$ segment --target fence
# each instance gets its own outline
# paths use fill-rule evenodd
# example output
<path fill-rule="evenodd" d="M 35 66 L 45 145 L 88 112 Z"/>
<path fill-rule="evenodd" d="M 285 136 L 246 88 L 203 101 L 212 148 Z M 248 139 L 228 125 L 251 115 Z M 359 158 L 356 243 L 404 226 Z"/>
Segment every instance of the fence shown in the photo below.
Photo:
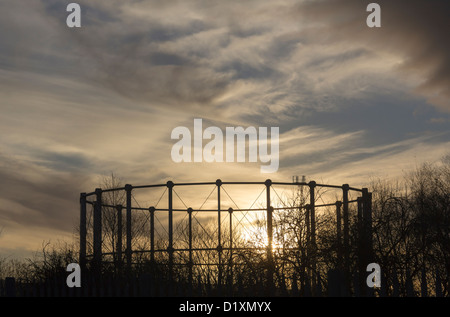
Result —
<path fill-rule="evenodd" d="M 49 279 L 41 282 L 31 282 L 17 281 L 13 278 L 0 279 L 0 297 L 89 297 L 96 296 L 100 297 L 137 296 L 165 297 L 170 296 L 188 297 L 207 296 L 220 296 L 259 297 L 267 295 L 262 285 L 255 284 L 250 287 L 243 284 L 241 279 L 233 286 L 227 285 L 222 289 L 218 289 L 210 283 L 182 284 L 176 284 L 171 287 L 161 279 L 156 278 L 151 275 L 142 275 L 138 278 L 106 278 L 97 284 L 92 278 L 84 283 L 83 287 L 77 288 L 67 288 L 64 278 Z M 424 281 L 420 284 L 419 289 L 415 288 L 410 278 L 406 285 L 406 292 L 403 296 L 398 279 L 392 286 L 392 297 L 407 296 L 411 297 L 418 296 L 427 297 L 423 289 L 434 288 L 436 297 L 443 297 L 441 279 L 437 275 L 434 282 Z M 315 296 L 342 296 L 346 294 L 342 286 L 340 272 L 334 270 L 328 272 L 327 291 L 320 288 L 316 290 Z M 292 288 L 278 288 L 272 295 L 287 297 L 310 296 L 313 295 L 306 290 L 298 288 L 298 281 L 294 281 Z M 383 275 L 381 288 L 367 294 L 369 295 L 387 296 L 387 286 Z M 352 296 L 362 296 L 360 290 L 356 287 Z"/>

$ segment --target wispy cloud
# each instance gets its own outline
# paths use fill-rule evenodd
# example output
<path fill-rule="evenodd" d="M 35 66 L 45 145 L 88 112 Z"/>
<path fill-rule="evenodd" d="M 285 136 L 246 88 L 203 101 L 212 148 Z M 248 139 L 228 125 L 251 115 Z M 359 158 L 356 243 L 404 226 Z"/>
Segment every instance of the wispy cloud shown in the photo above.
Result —
<path fill-rule="evenodd" d="M 447 31 L 450 27 L 448 16 L 450 9 L 450 4 L 446 1 L 436 1 L 428 2 L 417 0 L 410 1 L 406 4 L 400 1 L 377 1 L 382 9 L 382 27 L 378 29 L 370 29 L 366 27 L 362 14 L 365 10 L 366 3 L 356 0 L 346 0 L 342 1 L 322 0 L 324 1 L 307 2 L 301 3 L 297 12 L 299 16 L 316 25 L 308 32 L 312 36 L 321 38 L 321 42 L 332 44 L 340 42 L 350 46 L 360 46 L 378 54 L 389 54 L 398 58 L 397 71 L 404 72 L 403 76 L 413 76 L 415 81 L 415 91 L 425 96 L 429 102 L 444 111 L 450 111 L 450 93 L 449 89 L 450 71 L 450 45 L 445 39 Z"/>
<path fill-rule="evenodd" d="M 70 29 L 65 26 L 66 4 L 56 0 L 0 1 L 0 42 L 0 151 L 1 219 L 5 227 L 0 247 L 5 247 L 7 233 L 8 246 L 14 246 L 14 237 L 30 228 L 41 238 L 44 233 L 70 233 L 78 216 L 78 194 L 99 186 L 99 176 L 115 172 L 127 182 L 137 184 L 157 182 L 227 179 L 232 180 L 273 178 L 287 180 L 293 175 L 306 175 L 311 178 L 322 178 L 331 182 L 364 184 L 371 175 L 400 175 L 407 162 L 438 159 L 448 150 L 450 117 L 449 108 L 450 48 L 447 39 L 449 5 L 447 1 L 378 1 L 382 8 L 382 28 L 372 30 L 365 25 L 366 3 L 357 0 L 285 1 L 254 0 L 243 1 L 78 1 L 82 8 L 82 28 Z M 193 118 L 203 118 L 205 123 L 223 128 L 227 126 L 280 126 L 280 170 L 271 176 L 260 174 L 260 163 L 173 163 L 170 157 L 172 129 L 178 126 L 192 128 Z M 37 245 L 20 239 L 15 246 Z"/>

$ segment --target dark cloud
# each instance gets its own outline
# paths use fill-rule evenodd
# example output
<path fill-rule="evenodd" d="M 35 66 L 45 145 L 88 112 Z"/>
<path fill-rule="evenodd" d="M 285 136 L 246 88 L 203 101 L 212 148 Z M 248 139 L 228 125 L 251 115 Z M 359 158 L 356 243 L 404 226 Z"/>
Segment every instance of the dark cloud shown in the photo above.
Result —
<path fill-rule="evenodd" d="M 82 28 L 75 30 L 63 27 L 59 28 L 60 33 L 64 38 L 70 49 L 65 52 L 76 60 L 77 72 L 82 72 L 84 77 L 94 84 L 103 86 L 133 101 L 148 103 L 148 106 L 169 105 L 179 110 L 202 110 L 214 103 L 214 99 L 225 93 L 228 88 L 229 80 L 222 74 L 217 74 L 195 60 L 186 53 L 177 49 L 167 49 L 161 46 L 162 43 L 173 41 L 207 30 L 208 26 L 202 21 L 198 19 L 192 19 L 180 24 L 175 21 L 160 21 L 137 19 L 123 14 L 121 7 L 122 3 L 116 2 L 105 4 L 80 1 L 80 5 L 86 13 Z M 61 19 L 60 4 L 46 5 L 47 12 L 51 19 Z M 60 11 L 55 15 L 55 7 Z"/>
<path fill-rule="evenodd" d="M 369 2 L 354 0 L 324 0 L 322 1 L 308 1 L 299 5 L 297 13 L 312 26 L 307 31 L 309 41 L 317 41 L 325 43 L 346 42 L 358 45 L 376 52 L 390 52 L 398 55 L 404 59 L 398 70 L 411 74 L 416 75 L 423 81 L 415 87 L 417 92 L 425 95 L 430 102 L 445 111 L 450 111 L 450 41 L 448 41 L 448 35 L 450 31 L 450 2 L 446 0 L 438 0 L 424 1 L 420 0 L 400 1 L 376 1 L 381 7 L 382 28 L 367 28 L 366 23 L 366 7 Z"/>
<path fill-rule="evenodd" d="M 85 155 L 78 153 L 65 153 L 45 152 L 40 153 L 36 153 L 33 155 L 37 160 L 36 164 L 47 167 L 53 170 L 68 171 L 75 171 L 92 167 L 92 159 L 85 156 Z"/>
<path fill-rule="evenodd" d="M 133 101 L 147 103 L 149 107 L 156 106 L 171 106 L 181 111 L 198 111 L 213 110 L 211 104 L 229 89 L 230 76 L 216 72 L 205 64 L 209 62 L 201 54 L 201 49 L 193 48 L 190 53 L 180 48 L 166 48 L 162 44 L 191 36 L 211 28 L 208 23 L 199 19 L 189 19 L 183 22 L 167 20 L 136 19 L 123 13 L 121 7 L 125 3 L 116 1 L 105 3 L 86 1 L 79 1 L 82 8 L 82 27 L 78 29 L 70 29 L 64 24 L 68 13 L 65 9 L 66 4 L 56 1 L 26 1 L 19 3 L 8 4 L 0 2 L 1 15 L 0 27 L 7 32 L 2 32 L 0 44 L 0 66 L 4 69 L 34 72 L 47 75 L 54 74 L 76 78 L 83 82 L 89 82 L 129 98 L 133 108 Z M 204 60 L 199 60 L 200 55 Z"/>
<path fill-rule="evenodd" d="M 310 61 L 327 70 L 331 65 L 352 61 L 359 57 L 380 52 L 391 52 L 404 60 L 397 70 L 416 75 L 422 81 L 416 85 L 416 91 L 443 110 L 450 110 L 450 43 L 446 40 L 450 24 L 450 2 L 443 0 L 419 1 L 378 1 L 382 9 L 382 28 L 373 30 L 366 26 L 366 2 L 358 0 L 329 0 L 300 2 L 293 10 L 295 3 L 275 4 L 265 1 L 254 1 L 244 4 L 235 1 L 211 3 L 203 1 L 168 3 L 157 1 L 111 1 L 105 2 L 79 1 L 83 9 L 83 28 L 74 30 L 64 26 L 67 13 L 62 2 L 54 0 L 40 2 L 26 1 L 22 4 L 2 5 L 1 28 L 14 31 L 2 35 L 0 50 L 2 66 L 37 70 L 43 73 L 60 71 L 107 88 L 134 101 L 148 103 L 150 107 L 159 104 L 172 106 L 181 111 L 213 112 L 218 105 L 215 101 L 233 91 L 235 81 L 272 81 L 275 86 L 289 80 L 293 74 L 288 73 L 282 78 L 278 67 L 280 62 L 298 62 L 291 56 L 309 45 L 329 45 L 341 42 L 349 44 L 349 52 L 339 53 L 326 57 L 318 54 L 318 59 Z M 245 41 L 247 51 L 229 50 L 233 38 Z M 306 88 L 301 85 L 280 93 L 295 95 L 296 90 Z M 283 102 L 302 104 L 301 100 L 292 97 Z M 288 27 L 295 20 L 301 30 Z M 27 16 L 33 17 L 23 24 L 18 22 Z M 259 100 L 278 100 L 262 96 Z M 284 31 L 272 33 L 277 26 Z M 145 17 L 145 9 L 154 15 Z M 172 12 L 181 13 L 177 20 Z M 133 14 L 126 7 L 136 8 Z M 45 46 L 41 45 L 41 39 L 46 39 Z M 208 36 L 208 32 L 218 32 Z"/>
<path fill-rule="evenodd" d="M 234 61 L 229 64 L 230 65 L 226 65 L 221 69 L 225 72 L 231 72 L 233 75 L 232 79 L 235 80 L 243 79 L 264 80 L 268 78 L 272 78 L 276 75 L 277 71 L 266 65 L 262 64 L 257 66 L 253 66 L 241 61 Z"/>
<path fill-rule="evenodd" d="M 84 190 L 83 186 L 89 182 L 89 177 L 78 172 L 65 172 L 59 173 L 48 169 L 42 168 L 26 160 L 22 160 L 4 155 L 0 155 L 0 175 L 2 191 L 1 195 L 3 200 L 9 204 L 12 204 L 13 208 L 6 208 L 4 203 L 0 208 L 0 218 L 2 222 L 15 223 L 19 223 L 23 226 L 35 226 L 45 228 L 58 228 L 69 231 L 73 230 L 75 225 L 74 220 L 77 216 L 77 200 L 80 192 Z"/>
<path fill-rule="evenodd" d="M 56 0 L 34 0 L 12 1 L 0 0 L 0 93 L 4 105 L 0 128 L 4 155 L 0 155 L 0 199 L 8 204 L 0 206 L 0 220 L 20 226 L 72 231 L 72 217 L 77 217 L 79 193 L 97 187 L 91 176 L 114 171 L 133 184 L 166 181 L 177 175 L 190 180 L 220 172 L 227 177 L 255 177 L 250 168 L 247 174 L 236 165 L 191 165 L 173 165 L 170 159 L 170 131 L 177 125 L 192 126 L 192 117 L 203 117 L 205 125 L 278 126 L 289 142 L 280 146 L 287 154 L 281 160 L 280 178 L 299 170 L 319 174 L 352 165 L 351 174 L 366 173 L 352 164 L 364 161 L 380 166 L 378 157 L 391 157 L 394 162 L 403 153 L 412 153 L 418 139 L 431 146 L 422 155 L 431 155 L 429 149 L 446 147 L 449 118 L 425 104 L 422 96 L 442 110 L 449 110 L 449 1 L 376 1 L 382 6 L 382 29 L 371 29 L 366 26 L 366 0 L 270 1 L 266 0 L 230 1 L 191 0 L 187 1 L 99 1 L 79 0 L 82 10 L 82 29 L 66 28 L 66 3 Z M 410 86 L 415 87 L 419 97 L 410 95 Z M 420 135 L 428 133 L 432 137 L 420 139 Z"/>

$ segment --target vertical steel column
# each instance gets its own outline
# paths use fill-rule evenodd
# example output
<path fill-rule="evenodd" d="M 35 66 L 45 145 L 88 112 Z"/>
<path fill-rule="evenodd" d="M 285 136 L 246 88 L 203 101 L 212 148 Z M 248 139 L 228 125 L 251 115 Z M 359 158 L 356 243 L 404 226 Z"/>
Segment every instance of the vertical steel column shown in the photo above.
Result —
<path fill-rule="evenodd" d="M 217 189 L 218 215 L 218 244 L 217 248 L 218 254 L 218 282 L 219 290 L 220 290 L 222 282 L 222 250 L 223 250 L 221 242 L 221 200 L 220 191 L 222 183 L 221 179 L 217 179 L 216 182 Z"/>
<path fill-rule="evenodd" d="M 345 288 L 346 292 L 350 294 L 350 278 L 349 274 L 350 274 L 349 268 L 350 262 L 349 258 L 350 254 L 349 235 L 349 201 L 348 197 L 349 185 L 347 184 L 342 184 L 343 196 L 343 231 L 344 253 L 344 264 L 345 284 L 346 282 Z"/>
<path fill-rule="evenodd" d="M 153 265 L 155 261 L 154 256 L 155 251 L 154 240 L 154 233 L 155 229 L 154 222 L 155 207 L 151 206 L 150 208 L 149 206 L 150 220 L 150 256 L 151 264 Z"/>
<path fill-rule="evenodd" d="M 362 231 L 363 225 L 362 227 L 363 221 L 363 197 L 357 197 L 357 210 L 358 228 L 358 234 L 360 235 L 359 238 L 362 238 Z"/>
<path fill-rule="evenodd" d="M 188 265 L 189 271 L 188 275 L 189 274 L 188 278 L 189 282 L 189 286 L 192 287 L 193 277 L 193 254 L 192 235 L 192 214 L 193 210 L 192 208 L 188 208 L 187 210 L 188 214 L 188 236 L 189 242 L 188 240 L 189 246 L 189 261 Z"/>
<path fill-rule="evenodd" d="M 373 262 L 373 249 L 372 226 L 372 193 L 369 193 L 367 188 L 363 188 L 362 193 L 363 197 L 362 198 L 363 205 L 362 214 L 363 221 L 362 222 L 363 234 L 363 238 L 362 243 L 364 243 L 364 247 L 362 251 L 363 255 L 363 261 L 362 266 L 367 266 L 368 264 Z M 371 288 L 364 287 L 364 291 L 363 295 L 369 295 L 373 294 L 373 289 Z"/>
<path fill-rule="evenodd" d="M 310 289 L 311 273 L 310 263 L 311 249 L 311 239 L 310 218 L 310 205 L 306 203 L 305 208 L 305 212 L 306 234 L 306 249 L 305 256 L 303 260 L 305 264 L 306 270 L 306 278 L 303 279 L 304 284 L 303 287 L 303 291 Z"/>
<path fill-rule="evenodd" d="M 306 250 L 304 242 L 300 239 L 298 242 L 298 246 L 300 247 L 301 252 L 300 257 L 301 255 L 301 259 L 300 264 L 301 262 L 300 271 L 300 277 L 299 275 L 300 281 L 300 288 L 302 292 L 304 292 L 305 286 L 306 265 L 306 261 L 307 257 L 306 254 Z M 301 204 L 298 208 L 299 208 L 299 216 L 301 220 L 302 207 Z M 305 212 L 305 218 L 306 216 L 306 211 Z M 308 232 L 305 234 L 308 235 Z M 306 205 L 304 208 L 306 209 Z M 307 247 L 307 243 L 306 241 L 306 245 Z"/>
<path fill-rule="evenodd" d="M 269 179 L 265 181 L 266 191 L 266 201 L 267 221 L 267 226 L 268 246 L 269 252 L 268 254 L 271 258 L 272 254 L 273 232 L 273 228 L 272 217 L 273 208 L 271 208 L 271 205 L 270 188 L 273 182 Z"/>
<path fill-rule="evenodd" d="M 80 196 L 80 241 L 79 260 L 80 266 L 84 271 L 86 264 L 86 240 L 87 236 L 86 219 L 86 193 L 81 193 Z"/>
<path fill-rule="evenodd" d="M 233 286 L 233 208 L 229 207 L 231 208 L 228 208 L 228 213 L 230 216 L 230 244 L 229 249 L 230 255 L 229 266 L 230 270 L 229 281 L 229 286 L 232 290 Z"/>
<path fill-rule="evenodd" d="M 365 278 L 366 274 L 365 269 L 367 265 L 365 247 L 366 249 L 365 240 L 365 233 L 363 221 L 363 203 L 364 197 L 357 197 L 357 235 L 356 239 L 357 255 L 358 280 L 359 285 L 358 286 L 361 296 L 365 296 L 366 292 L 365 291 L 366 287 Z"/>
<path fill-rule="evenodd" d="M 368 188 L 363 188 L 363 222 L 365 235 L 365 239 L 367 240 L 368 261 L 372 261 L 373 259 L 373 248 L 372 225 L 372 193 L 368 192 Z"/>
<path fill-rule="evenodd" d="M 267 274 L 268 286 L 268 294 L 271 295 L 273 288 L 273 273 L 274 275 L 273 259 L 273 208 L 271 205 L 271 198 L 270 191 L 272 183 L 270 179 L 265 180 L 266 191 L 266 195 L 267 229 L 267 233 L 268 239 L 267 252 L 268 270 Z"/>
<path fill-rule="evenodd" d="M 119 269 L 119 271 L 122 267 L 122 235 L 123 231 L 122 220 L 122 211 L 123 207 L 122 205 L 118 205 L 116 206 L 117 214 L 117 222 L 118 226 L 117 231 L 117 244 L 116 248 L 117 252 L 117 261 Z"/>
<path fill-rule="evenodd" d="M 316 291 L 316 278 L 317 274 L 316 269 L 316 232 L 315 209 L 315 192 L 316 182 L 311 180 L 308 184 L 310 191 L 310 202 L 309 206 L 310 211 L 311 241 L 311 248 L 312 254 L 310 254 L 312 271 L 312 280 L 311 278 L 312 286 L 312 291 L 314 295 Z"/>
<path fill-rule="evenodd" d="M 174 253 L 173 242 L 173 188 L 174 184 L 171 180 L 167 182 L 168 194 L 168 232 L 169 238 L 167 252 L 168 250 L 169 262 L 169 282 L 172 283 L 173 279 L 173 257 Z"/>
<path fill-rule="evenodd" d="M 311 223 L 310 221 L 311 229 L 311 242 L 314 248 L 316 243 L 316 239 L 315 212 L 315 192 L 316 182 L 314 181 L 310 181 L 308 185 L 310 188 L 310 203 L 309 205 L 310 209 L 310 213 Z"/>
<path fill-rule="evenodd" d="M 220 190 L 222 183 L 222 182 L 219 178 L 217 181 L 216 179 L 217 193 L 218 211 L 218 245 L 221 246 L 221 194 Z"/>
<path fill-rule="evenodd" d="M 311 239 L 310 220 L 310 206 L 311 205 L 307 204 L 305 206 L 305 215 L 306 231 L 307 249 L 307 256 L 309 256 Z"/>
<path fill-rule="evenodd" d="M 342 256 L 342 234 L 341 227 L 342 221 L 341 210 L 342 202 L 340 201 L 336 201 L 336 219 L 337 225 L 336 230 L 337 234 L 336 239 L 337 237 L 337 255 L 339 266 L 341 266 L 343 254 Z"/>
<path fill-rule="evenodd" d="M 94 255 L 94 260 L 96 271 L 97 269 L 99 274 L 100 270 L 102 255 L 102 199 L 102 191 L 99 187 L 95 191 L 96 197 L 96 201 L 94 207 L 94 231 L 93 235 Z"/>
<path fill-rule="evenodd" d="M 126 197 L 126 227 L 127 245 L 126 250 L 127 264 L 128 270 L 131 270 L 132 260 L 132 218 L 131 214 L 132 202 L 131 203 L 132 197 L 132 185 L 128 184 L 125 185 Z"/>
<path fill-rule="evenodd" d="M 365 272 L 365 267 L 363 270 L 363 264 L 364 255 L 365 243 L 365 233 L 363 221 L 363 210 L 364 198 L 362 197 L 357 197 L 357 238 L 358 264 L 359 272 Z M 367 262 L 366 265 L 368 264 Z"/>

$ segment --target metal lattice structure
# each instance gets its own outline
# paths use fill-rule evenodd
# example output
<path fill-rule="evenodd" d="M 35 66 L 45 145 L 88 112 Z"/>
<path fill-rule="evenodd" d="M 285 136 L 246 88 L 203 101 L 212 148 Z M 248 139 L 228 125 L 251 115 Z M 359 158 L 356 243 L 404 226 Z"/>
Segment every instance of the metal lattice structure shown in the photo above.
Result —
<path fill-rule="evenodd" d="M 264 182 L 225 182 L 218 180 L 214 182 L 182 183 L 169 182 L 162 184 L 133 186 L 128 184 L 119 188 L 98 189 L 89 193 L 80 193 L 80 249 L 79 260 L 82 267 L 89 265 L 99 272 L 106 266 L 112 264 L 116 270 L 132 270 L 134 266 L 144 263 L 165 273 L 169 282 L 183 280 L 191 284 L 206 278 L 214 285 L 235 284 L 243 271 L 255 271 L 254 278 L 264 280 L 264 284 L 271 287 L 283 284 L 296 288 L 296 278 L 300 277 L 303 289 L 307 283 L 313 292 L 320 282 L 317 237 L 322 230 L 317 220 L 321 210 L 327 210 L 333 214 L 332 227 L 326 228 L 333 231 L 333 252 L 349 286 L 351 238 L 350 234 L 351 218 L 356 219 L 360 243 L 357 247 L 360 268 L 370 262 L 372 255 L 372 234 L 371 195 L 366 188 L 359 189 L 346 185 L 334 185 L 320 184 L 313 181 L 287 183 L 268 180 Z M 286 195 L 286 191 L 291 194 L 292 200 Z M 355 217 L 350 217 L 351 209 Z"/>

